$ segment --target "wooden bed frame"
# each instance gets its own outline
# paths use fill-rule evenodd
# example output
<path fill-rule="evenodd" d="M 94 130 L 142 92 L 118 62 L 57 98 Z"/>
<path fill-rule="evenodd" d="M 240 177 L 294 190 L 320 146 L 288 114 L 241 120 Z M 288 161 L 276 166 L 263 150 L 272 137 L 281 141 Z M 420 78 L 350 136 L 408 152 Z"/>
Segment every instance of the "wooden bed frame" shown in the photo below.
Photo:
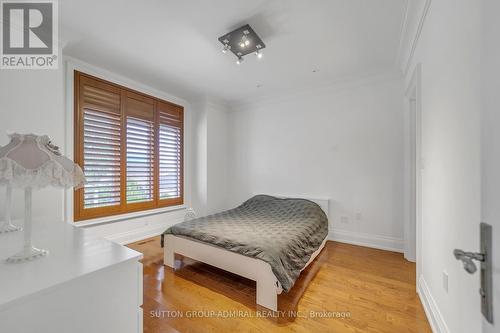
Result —
<path fill-rule="evenodd" d="M 282 292 L 282 288 L 268 263 L 259 259 L 249 257 L 212 245 L 185 237 L 166 234 L 164 240 L 165 244 L 164 253 L 164 264 L 174 269 L 178 268 L 175 261 L 175 253 L 219 268 L 255 281 L 257 290 L 256 297 L 256 303 L 266 308 L 277 311 L 277 297 Z M 329 199 L 314 199 L 302 197 L 288 196 L 275 196 L 283 198 L 287 197 L 308 199 L 318 204 L 328 216 Z M 326 243 L 326 237 L 318 250 L 314 252 L 310 259 L 304 268 L 308 266 L 320 253 Z"/>

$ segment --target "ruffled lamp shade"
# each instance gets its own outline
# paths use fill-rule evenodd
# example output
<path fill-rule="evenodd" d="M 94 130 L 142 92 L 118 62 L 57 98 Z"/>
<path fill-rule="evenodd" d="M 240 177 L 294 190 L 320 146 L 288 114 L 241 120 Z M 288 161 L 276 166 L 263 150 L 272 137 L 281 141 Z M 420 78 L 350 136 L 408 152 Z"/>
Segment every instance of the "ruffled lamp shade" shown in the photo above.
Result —
<path fill-rule="evenodd" d="M 24 233 L 25 243 L 24 250 L 6 260 L 13 262 L 30 259 L 48 254 L 47 250 L 34 248 L 31 243 L 31 231 L 32 217 L 31 213 L 32 203 L 32 190 L 51 186 L 61 188 L 77 187 L 85 183 L 84 173 L 81 168 L 69 159 L 61 155 L 57 146 L 52 145 L 48 135 L 40 136 L 32 134 L 11 134 L 10 143 L 0 149 L 0 184 L 7 185 L 6 214 L 4 223 L 0 228 L 0 232 L 16 231 L 21 228 L 12 225 L 10 218 L 10 199 L 12 187 L 25 189 L 25 216 Z"/>

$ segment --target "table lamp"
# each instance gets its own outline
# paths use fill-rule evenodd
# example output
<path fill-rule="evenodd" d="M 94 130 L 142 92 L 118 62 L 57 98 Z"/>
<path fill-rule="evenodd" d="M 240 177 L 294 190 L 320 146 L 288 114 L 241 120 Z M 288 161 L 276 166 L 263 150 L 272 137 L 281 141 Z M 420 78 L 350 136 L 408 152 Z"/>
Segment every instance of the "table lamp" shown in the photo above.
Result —
<path fill-rule="evenodd" d="M 12 191 L 12 187 L 11 185 L 7 183 L 6 186 L 5 207 L 4 205 L 4 220 L 0 222 L 0 234 L 3 233 L 18 231 L 22 230 L 22 228 L 13 224 L 12 225 L 11 216 L 11 209 Z M 2 149 L 1 147 L 0 150 Z"/>
<path fill-rule="evenodd" d="M 35 248 L 32 244 L 32 191 L 38 189 L 50 186 L 61 188 L 68 188 L 81 186 L 86 181 L 82 169 L 69 159 L 61 155 L 58 147 L 52 144 L 48 136 L 41 136 L 30 134 L 16 134 L 9 135 L 11 141 L 5 146 L 0 148 L 0 184 L 7 184 L 6 216 L 9 220 L 4 221 L 4 231 L 15 231 L 21 229 L 10 222 L 10 204 L 11 188 L 24 188 L 25 196 L 24 239 L 24 246 L 23 250 L 8 258 L 6 262 L 19 262 L 29 260 L 47 255 L 47 250 Z"/>

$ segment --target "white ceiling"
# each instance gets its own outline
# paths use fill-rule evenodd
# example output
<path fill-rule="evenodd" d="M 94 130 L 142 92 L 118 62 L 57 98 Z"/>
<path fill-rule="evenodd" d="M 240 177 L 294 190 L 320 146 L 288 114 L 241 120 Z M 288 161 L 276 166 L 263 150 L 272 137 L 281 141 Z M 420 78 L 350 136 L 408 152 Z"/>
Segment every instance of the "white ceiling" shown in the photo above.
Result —
<path fill-rule="evenodd" d="M 66 44 L 63 53 L 186 99 L 208 97 L 235 103 L 255 98 L 299 90 L 340 80 L 394 69 L 399 46 L 406 1 L 400 0 L 186 0 L 144 0 L 140 1 L 120 0 L 62 0 L 60 4 L 61 35 Z M 218 37 L 248 22 L 265 42 L 267 46 L 260 61 L 250 54 L 239 67 L 233 54 L 222 54 Z"/>

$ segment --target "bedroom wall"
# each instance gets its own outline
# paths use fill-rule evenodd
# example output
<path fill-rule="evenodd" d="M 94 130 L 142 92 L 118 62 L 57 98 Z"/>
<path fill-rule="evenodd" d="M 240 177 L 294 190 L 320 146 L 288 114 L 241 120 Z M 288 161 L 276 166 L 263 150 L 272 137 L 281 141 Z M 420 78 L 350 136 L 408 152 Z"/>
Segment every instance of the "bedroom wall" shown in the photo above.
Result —
<path fill-rule="evenodd" d="M 481 322 L 478 291 L 479 285 L 479 274 L 468 275 L 452 255 L 453 248 L 461 248 L 468 251 L 478 251 L 480 212 L 480 79 L 481 1 L 455 0 L 425 1 L 420 0 L 422 10 L 429 5 L 421 33 L 417 37 L 416 47 L 408 66 L 404 63 L 402 69 L 408 68 L 406 80 L 409 81 L 417 64 L 422 65 L 422 158 L 424 168 L 422 172 L 422 262 L 418 263 L 423 275 L 418 278 L 419 290 L 431 324 L 436 332 L 478 332 Z M 443 286 L 443 271 L 448 273 L 448 292 Z"/>
<path fill-rule="evenodd" d="M 402 82 L 397 74 L 362 79 L 262 101 L 258 103 L 236 106 L 229 119 L 229 200 L 232 205 L 237 205 L 254 194 L 260 193 L 305 196 L 330 199 L 330 236 L 343 241 L 402 251 L 403 225 L 403 99 Z"/>
<path fill-rule="evenodd" d="M 227 177 L 228 173 L 228 144 L 229 140 L 228 135 L 228 107 L 223 104 L 212 102 L 208 104 L 208 113 L 207 140 L 208 146 L 207 151 L 208 175 L 207 179 L 208 185 L 208 202 L 206 210 L 206 214 L 212 214 L 230 208 L 228 204 L 228 181 Z"/>
<path fill-rule="evenodd" d="M 228 125 L 227 121 L 228 115 L 228 107 L 222 103 L 206 99 L 204 99 L 194 104 L 194 120 L 195 136 L 194 140 L 195 144 L 194 160 L 196 176 L 195 179 L 196 183 L 195 190 L 193 194 L 193 206 L 198 216 L 202 216 L 220 211 L 229 208 L 227 200 L 227 181 Z"/>
<path fill-rule="evenodd" d="M 0 146 L 9 143 L 7 132 L 47 134 L 56 142 L 60 144 L 64 143 L 64 96 L 62 92 L 64 88 L 64 76 L 62 68 L 57 70 L 0 70 Z M 51 216 L 62 216 L 63 208 L 63 195 L 61 191 L 53 189 L 44 189 L 33 193 L 34 213 L 38 215 Z M 23 209 L 23 191 L 14 189 L 13 196 L 13 217 L 19 217 Z M 0 219 L 2 219 L 5 200 L 5 187 L 0 187 Z"/>

